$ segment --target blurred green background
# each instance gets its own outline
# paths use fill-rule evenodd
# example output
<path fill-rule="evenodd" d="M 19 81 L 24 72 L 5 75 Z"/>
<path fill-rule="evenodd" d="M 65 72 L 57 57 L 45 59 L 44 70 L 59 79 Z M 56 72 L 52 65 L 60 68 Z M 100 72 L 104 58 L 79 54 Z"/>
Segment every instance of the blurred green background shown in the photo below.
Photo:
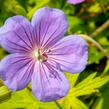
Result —
<path fill-rule="evenodd" d="M 88 64 L 85 70 L 80 74 L 71 74 L 65 73 L 70 82 L 71 86 L 71 88 L 67 96 L 57 101 L 50 102 L 46 103 L 39 102 L 32 94 L 30 89 L 26 88 L 23 90 L 15 92 L 12 93 L 7 87 L 3 85 L 2 81 L 0 81 L 0 109 L 109 109 L 109 0 L 85 0 L 85 2 L 77 5 L 68 4 L 66 0 L 0 0 L 0 26 L 2 26 L 5 20 L 9 17 L 16 15 L 22 15 L 26 17 L 30 20 L 31 20 L 33 13 L 39 8 L 45 6 L 49 7 L 58 8 L 62 10 L 66 13 L 69 23 L 69 27 L 67 33 L 65 34 L 77 34 L 81 35 L 85 34 L 90 36 L 86 36 L 83 38 L 87 41 L 89 48 L 89 57 Z M 4 49 L 0 48 L 0 60 L 5 56 L 8 54 Z"/>

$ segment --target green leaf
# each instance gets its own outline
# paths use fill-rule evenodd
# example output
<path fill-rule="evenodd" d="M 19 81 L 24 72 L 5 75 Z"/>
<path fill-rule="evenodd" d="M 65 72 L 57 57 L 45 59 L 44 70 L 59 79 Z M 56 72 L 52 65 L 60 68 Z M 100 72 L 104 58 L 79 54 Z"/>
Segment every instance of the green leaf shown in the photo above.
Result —
<path fill-rule="evenodd" d="M 74 33 L 75 32 L 78 33 L 76 32 L 81 33 L 79 32 L 84 31 L 83 25 L 84 23 L 80 18 L 73 16 L 68 16 L 69 26 L 68 31 L 70 34 L 69 30 L 70 31 Z"/>
<path fill-rule="evenodd" d="M 92 81 L 95 76 L 96 76 L 97 72 L 91 74 L 90 75 L 78 84 L 77 83 L 78 88 L 80 85 L 80 88 L 83 84 L 87 84 L 87 82 Z"/>
<path fill-rule="evenodd" d="M 90 13 L 100 13 L 102 10 L 99 3 L 95 3 L 95 4 L 91 6 L 88 10 Z"/>
<path fill-rule="evenodd" d="M 98 64 L 101 58 L 102 59 L 104 55 L 104 54 L 95 47 L 91 46 L 90 46 L 88 50 L 89 52 L 88 64 L 90 64 L 94 63 Z"/>
<path fill-rule="evenodd" d="M 104 0 L 106 1 L 100 0 L 96 0 L 102 5 L 104 5 L 109 4 L 109 0 Z"/>
<path fill-rule="evenodd" d="M 64 108 L 67 109 L 88 109 L 88 107 L 80 100 L 78 98 L 67 96 L 64 103 Z"/>
<path fill-rule="evenodd" d="M 79 73 L 71 75 L 70 73 L 66 72 L 65 74 L 67 77 L 70 83 L 71 87 L 75 87 L 73 86 L 75 85 L 80 74 Z"/>
<path fill-rule="evenodd" d="M 86 79 L 77 84 L 75 87 L 71 88 L 70 92 L 68 93 L 72 95 L 72 97 L 75 96 L 79 96 L 88 95 L 99 91 L 98 88 L 102 86 L 108 82 L 109 80 L 109 76 L 101 77 L 100 76 L 96 77 L 95 76 L 96 73 L 89 75 Z"/>
<path fill-rule="evenodd" d="M 109 60 L 108 60 L 105 68 L 102 74 L 102 76 L 109 74 Z"/>
<path fill-rule="evenodd" d="M 13 8 L 16 10 L 12 13 L 23 15 L 26 16 L 26 12 L 24 8 L 21 6 L 17 4 L 17 6 L 16 4 Z"/>
<path fill-rule="evenodd" d="M 1 105 L 0 103 L 0 109 L 7 109 L 20 108 L 25 108 L 29 107 L 32 103 L 32 101 L 33 101 L 31 97 L 29 97 L 29 94 L 26 89 L 25 90 L 12 93 L 11 99 L 7 101 L 2 103 Z M 28 93 L 28 94 L 27 95 L 27 93 Z M 36 109 L 37 109 L 37 108 L 36 107 Z"/>
<path fill-rule="evenodd" d="M 1 48 L 0 49 L 0 59 L 2 59 L 6 54 L 5 55 L 5 50 Z"/>
<path fill-rule="evenodd" d="M 11 13 L 9 12 L 16 14 L 18 14 L 26 16 L 26 12 L 24 8 L 15 0 L 11 0 L 11 3 L 10 0 L 7 0 L 7 2 L 4 2 L 4 5 L 6 12 Z"/>
<path fill-rule="evenodd" d="M 53 102 L 48 102 L 44 103 L 37 100 L 32 94 L 29 90 L 25 89 L 21 91 L 19 91 L 12 93 L 12 95 L 11 99 L 7 101 L 2 103 L 1 105 L 0 103 L 0 109 L 14 109 L 19 108 L 24 109 L 22 108 L 29 109 L 56 109 L 57 107 L 57 105 Z"/>
<path fill-rule="evenodd" d="M 100 76 L 96 77 L 95 77 L 97 73 L 96 72 L 91 74 L 87 77 L 87 78 L 82 81 L 75 86 L 71 88 L 68 94 L 65 98 L 64 103 L 65 109 L 72 109 L 70 108 L 79 109 L 88 109 L 88 107 L 78 99 L 76 98 L 79 96 L 87 95 L 91 94 L 95 92 L 99 92 L 98 88 L 102 86 L 109 81 L 109 76 L 101 77 Z"/>
<path fill-rule="evenodd" d="M 105 88 L 107 89 L 103 91 L 103 94 L 102 92 L 100 97 L 98 97 L 98 98 L 96 102 L 95 102 L 93 107 L 91 108 L 96 109 L 109 109 L 109 87 L 107 88 Z M 109 84 L 108 83 L 108 85 L 109 85 Z"/>
<path fill-rule="evenodd" d="M 1 86 L 0 89 L 0 103 L 10 98 L 11 94 L 11 93 L 7 87 L 5 86 Z"/>
<path fill-rule="evenodd" d="M 30 10 L 29 9 L 29 13 L 27 15 L 28 18 L 30 19 L 34 13 L 38 8 L 40 8 L 50 2 L 50 0 L 42 0 L 44 1 L 41 0 L 41 2 L 39 1 L 37 1 L 38 5 L 37 5 L 33 8 Z"/>

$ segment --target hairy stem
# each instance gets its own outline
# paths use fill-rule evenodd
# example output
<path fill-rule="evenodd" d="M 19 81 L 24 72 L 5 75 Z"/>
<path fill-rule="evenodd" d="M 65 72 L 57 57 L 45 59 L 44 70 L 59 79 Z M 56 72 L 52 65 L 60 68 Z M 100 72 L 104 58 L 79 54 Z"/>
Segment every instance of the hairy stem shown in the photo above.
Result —
<path fill-rule="evenodd" d="M 106 50 L 97 42 L 92 38 L 87 35 L 78 35 L 81 37 L 87 41 L 88 41 L 94 44 L 98 49 L 102 51 L 107 58 L 108 60 L 109 58 L 109 56 Z"/>
<path fill-rule="evenodd" d="M 94 32 L 89 36 L 94 37 L 96 36 L 102 32 L 107 28 L 109 27 L 109 20 L 108 20 L 103 24 Z"/>

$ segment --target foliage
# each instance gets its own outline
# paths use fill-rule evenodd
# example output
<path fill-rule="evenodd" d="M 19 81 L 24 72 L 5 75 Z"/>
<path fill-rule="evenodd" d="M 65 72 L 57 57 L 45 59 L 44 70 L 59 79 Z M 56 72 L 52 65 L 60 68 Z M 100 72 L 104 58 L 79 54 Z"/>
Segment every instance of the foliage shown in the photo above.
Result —
<path fill-rule="evenodd" d="M 9 90 L 0 80 L 0 109 L 108 109 L 109 107 L 109 75 L 109 61 L 107 55 L 92 42 L 88 42 L 89 50 L 89 58 L 87 67 L 84 72 L 75 74 L 71 74 L 65 73 L 65 74 L 70 82 L 71 86 L 71 88 L 66 97 L 54 102 L 50 102 L 44 103 L 39 101 L 32 95 L 31 91 L 28 87 L 20 91 L 14 92 L 9 91 Z M 5 20 L 9 17 L 15 15 L 22 15 L 30 19 L 35 11 L 39 8 L 45 6 L 62 9 L 66 14 L 69 22 L 69 26 L 68 30 L 66 34 L 87 34 L 91 38 L 101 45 L 108 55 L 109 53 L 109 24 L 102 26 L 109 18 L 109 0 L 85 0 L 85 2 L 77 5 L 73 5 L 66 2 L 68 0 L 0 0 L 0 26 L 2 26 Z M 1 48 L 0 49 L 0 59 L 2 59 L 6 54 L 7 56 L 7 52 Z M 95 31 L 99 28 L 102 28 L 98 31 Z M 97 34 L 93 36 L 93 33 Z"/>

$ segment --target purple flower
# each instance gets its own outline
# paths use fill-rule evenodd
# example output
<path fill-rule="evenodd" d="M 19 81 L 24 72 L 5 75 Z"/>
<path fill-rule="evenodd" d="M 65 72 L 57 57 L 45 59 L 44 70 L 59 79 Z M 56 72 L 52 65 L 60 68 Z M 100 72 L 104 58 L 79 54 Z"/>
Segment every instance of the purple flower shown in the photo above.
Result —
<path fill-rule="evenodd" d="M 75 5 L 78 4 L 79 4 L 85 1 L 86 0 L 68 0 L 67 2 Z"/>
<path fill-rule="evenodd" d="M 2 59 L 0 65 L 0 73 L 5 85 L 10 89 L 13 91 L 18 90 L 20 90 L 27 86 L 31 79 L 32 83 L 32 90 L 34 94 L 40 101 L 45 101 L 43 102 L 55 100 L 65 96 L 68 92 L 70 85 L 63 72 L 67 72 L 74 73 L 80 72 L 84 70 L 87 63 L 87 56 L 88 54 L 87 49 L 87 45 L 84 40 L 76 35 L 72 35 L 65 37 L 64 38 L 64 33 L 65 33 L 68 27 L 68 23 L 65 15 L 61 10 L 44 7 L 35 12 L 32 19 L 31 23 L 25 18 L 22 16 L 15 16 L 10 18 L 6 20 L 5 24 L 0 29 L 0 42 L 1 46 L 7 50 L 8 52 L 13 53 Z"/>

